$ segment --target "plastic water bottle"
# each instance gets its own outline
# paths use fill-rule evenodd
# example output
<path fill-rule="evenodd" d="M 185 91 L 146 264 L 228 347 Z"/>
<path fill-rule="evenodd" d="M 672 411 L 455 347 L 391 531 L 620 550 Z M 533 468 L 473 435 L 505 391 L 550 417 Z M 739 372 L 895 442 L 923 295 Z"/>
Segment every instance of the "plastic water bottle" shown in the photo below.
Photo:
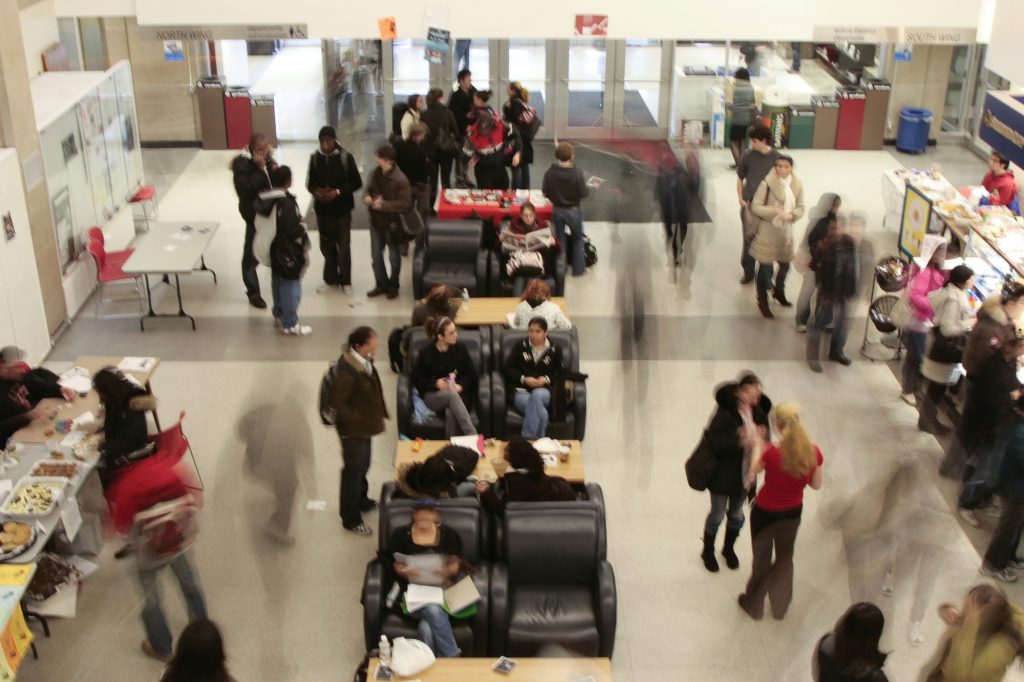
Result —
<path fill-rule="evenodd" d="M 390 668 L 391 656 L 391 647 L 387 637 L 383 634 L 381 634 L 379 644 L 379 661 L 381 665 L 386 668 Z"/>
<path fill-rule="evenodd" d="M 462 306 L 461 306 L 463 310 L 469 310 L 470 296 L 467 288 L 463 288 L 462 291 Z"/>

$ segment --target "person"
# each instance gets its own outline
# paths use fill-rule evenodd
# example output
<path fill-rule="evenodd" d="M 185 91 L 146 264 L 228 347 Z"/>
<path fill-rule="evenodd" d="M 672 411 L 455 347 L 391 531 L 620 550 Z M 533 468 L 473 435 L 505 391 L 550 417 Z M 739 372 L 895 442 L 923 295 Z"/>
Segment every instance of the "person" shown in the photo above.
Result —
<path fill-rule="evenodd" d="M 113 526 L 117 532 L 131 535 L 131 544 L 136 546 L 138 579 L 144 595 L 142 618 L 146 634 L 141 646 L 144 654 L 167 663 L 172 657 L 172 637 L 162 607 L 158 582 L 162 569 L 169 567 L 177 579 L 187 606 L 189 622 L 208 618 L 204 596 L 190 556 L 196 533 L 198 510 L 184 482 L 174 468 L 175 462 L 168 457 L 154 456 L 136 464 L 115 482 L 110 491 Z"/>
<path fill-rule="evenodd" d="M 457 88 L 450 94 L 447 106 L 454 116 L 455 122 L 459 137 L 460 148 L 464 147 L 467 130 L 470 124 L 469 114 L 473 109 L 473 97 L 477 90 L 472 84 L 472 75 L 467 67 L 457 73 Z M 468 187 L 467 174 L 467 158 L 460 153 L 455 156 L 455 165 L 456 187 Z"/>
<path fill-rule="evenodd" d="M 493 485 L 484 481 L 475 481 L 475 488 L 483 507 L 491 513 L 502 515 L 508 502 L 529 502 L 572 501 L 577 498 L 571 486 L 563 477 L 547 475 L 542 457 L 532 444 L 524 436 L 512 436 L 503 450 L 503 459 L 508 462 L 509 470 Z"/>
<path fill-rule="evenodd" d="M 825 240 L 833 235 L 837 228 L 836 217 L 842 205 L 841 199 L 836 193 L 824 193 L 816 206 L 809 214 L 810 220 L 795 261 L 799 272 L 803 267 L 803 279 L 796 306 L 796 332 L 805 334 L 812 310 L 811 299 L 817 287 L 818 248 Z"/>
<path fill-rule="evenodd" d="M 410 584 L 418 581 L 440 582 L 444 587 L 453 584 L 460 575 L 471 569 L 460 557 L 462 550 L 461 538 L 453 528 L 443 524 L 440 510 L 435 501 L 421 500 L 411 509 L 411 524 L 397 528 L 392 532 L 387 545 L 393 561 L 392 565 L 400 590 L 399 596 L 395 601 L 395 608 L 400 611 L 404 600 L 404 594 Z M 419 638 L 428 645 L 437 656 L 443 658 L 459 657 L 460 653 L 448 614 L 440 604 L 430 604 L 409 614 L 418 621 Z M 397 559 L 398 554 L 409 556 L 440 555 L 442 560 L 439 576 L 420 575 L 419 570 Z"/>
<path fill-rule="evenodd" d="M 571 323 L 557 304 L 551 301 L 551 289 L 544 281 L 538 278 L 533 278 L 527 285 L 520 297 L 520 301 L 514 312 L 512 320 L 508 326 L 512 329 L 527 329 L 530 321 L 538 317 L 545 319 L 549 329 L 560 329 L 567 330 L 573 328 Z"/>
<path fill-rule="evenodd" d="M 1010 163 L 1008 159 L 1000 153 L 993 151 L 990 155 L 988 167 L 989 169 L 983 179 L 982 184 L 985 190 L 989 192 L 989 201 L 990 205 L 1010 206 L 1016 198 L 1017 194 L 1016 180 L 1012 171 L 1009 167 Z"/>
<path fill-rule="evenodd" d="M 553 228 L 545 221 L 537 218 L 535 206 L 528 201 L 521 206 L 519 215 L 511 217 L 504 223 L 498 238 L 500 243 L 503 264 L 503 274 L 513 280 L 513 296 L 519 296 L 523 293 L 530 278 L 553 272 L 557 241 Z"/>
<path fill-rule="evenodd" d="M 1024 399 L 1018 398 L 1012 406 L 1013 421 L 999 472 L 996 487 L 1005 504 L 996 529 L 985 552 L 981 570 L 981 574 L 1007 582 L 1015 582 L 1019 576 L 1015 569 L 1024 568 L 1024 562 L 1016 555 L 1024 522 Z"/>
<path fill-rule="evenodd" d="M 461 304 L 456 298 L 455 292 L 446 285 L 440 282 L 435 282 L 429 286 L 423 299 L 415 304 L 410 323 L 412 327 L 422 327 L 430 317 L 447 317 L 454 320 Z"/>
<path fill-rule="evenodd" d="M 73 389 L 61 387 L 57 374 L 43 368 L 31 369 L 23 360 L 25 352 L 15 346 L 6 346 L 0 352 L 0 442 L 5 443 L 16 432 L 36 420 L 49 420 L 57 414 L 56 408 L 40 403 L 44 398 L 58 398 L 68 401 L 74 400 L 77 396 Z"/>
<path fill-rule="evenodd" d="M 472 481 L 468 480 L 481 460 L 479 452 L 462 446 L 448 445 L 420 462 L 402 463 L 396 470 L 396 480 L 397 492 L 408 498 L 415 499 L 425 498 L 446 499 L 472 495 L 475 489 Z"/>
<path fill-rule="evenodd" d="M 733 157 L 733 163 L 729 170 L 737 169 L 739 160 L 745 149 L 746 138 L 748 130 L 753 122 L 756 111 L 755 93 L 750 81 L 750 74 L 747 68 L 739 67 L 734 74 L 732 102 L 730 106 L 731 114 L 730 137 L 730 147 Z"/>
<path fill-rule="evenodd" d="M 772 285 L 772 278 L 774 273 L 773 298 L 783 307 L 791 307 L 791 303 L 785 298 L 785 282 L 794 253 L 793 244 L 793 224 L 802 217 L 805 210 L 803 184 L 793 172 L 793 158 L 780 154 L 775 160 L 775 165 L 759 186 L 750 202 L 750 209 L 757 223 L 749 252 L 751 257 L 758 262 L 757 279 L 757 297 L 759 310 L 766 319 L 774 317 L 768 305 L 768 290 Z M 777 273 L 774 267 L 775 262 L 779 262 Z"/>
<path fill-rule="evenodd" d="M 155 407 L 155 402 L 138 382 L 124 374 L 115 367 L 104 367 L 94 375 L 93 384 L 103 410 L 103 440 L 100 445 L 101 462 L 100 479 L 104 488 L 108 488 L 118 476 L 131 462 L 149 455 L 153 450 L 148 438 L 146 411 Z"/>
<path fill-rule="evenodd" d="M 413 207 L 420 215 L 425 227 L 429 219 L 431 210 L 430 195 L 430 161 L 425 141 L 429 130 L 424 123 L 417 121 L 409 127 L 409 137 L 401 141 L 395 146 L 396 154 L 396 163 L 399 169 L 406 177 L 409 182 Z M 426 229 L 416 237 L 417 248 L 421 248 L 425 243 Z M 403 254 L 407 249 L 408 243 L 402 244 Z"/>
<path fill-rule="evenodd" d="M 266 309 L 267 305 L 261 295 L 259 282 L 256 269 L 257 261 L 253 252 L 253 244 L 255 237 L 255 215 L 254 204 L 260 193 L 272 187 L 270 172 L 277 167 L 266 134 L 254 133 L 244 151 L 233 159 L 230 168 L 233 174 L 233 185 L 239 200 L 238 210 L 245 223 L 245 234 L 241 266 L 243 282 L 250 305 L 258 309 Z"/>
<path fill-rule="evenodd" d="M 734 544 L 740 533 L 744 522 L 743 503 L 754 481 L 749 475 L 753 447 L 759 437 L 765 437 L 769 428 L 768 415 L 772 406 L 771 400 L 763 393 L 760 378 L 747 371 L 735 382 L 726 383 L 715 391 L 716 409 L 706 429 L 708 443 L 715 456 L 715 467 L 709 482 L 710 509 L 704 524 L 702 559 L 708 572 L 717 572 L 719 568 L 714 549 L 718 528 L 729 513 L 722 553 L 730 569 L 738 570 L 739 560 L 734 550 Z"/>
<path fill-rule="evenodd" d="M 800 73 L 801 67 L 801 42 L 790 42 L 791 54 L 791 73 Z"/>
<path fill-rule="evenodd" d="M 504 367 L 507 388 L 515 391 L 513 402 L 516 410 L 524 417 L 521 433 L 526 439 L 545 438 L 549 419 L 548 409 L 551 403 L 551 384 L 560 379 L 563 369 L 562 351 L 548 339 L 548 323 L 543 317 L 535 317 L 528 323 L 528 335 L 505 360 Z"/>
<path fill-rule="evenodd" d="M 234 678 L 228 673 L 222 637 L 216 625 L 208 619 L 202 618 L 189 623 L 180 634 L 174 655 L 160 678 L 160 682 L 234 682 Z"/>
<path fill-rule="evenodd" d="M 793 585 L 793 553 L 802 512 L 803 492 L 808 485 L 817 491 L 823 484 L 823 457 L 819 448 L 810 441 L 802 425 L 800 407 L 794 403 L 784 403 L 775 408 L 774 425 L 781 438 L 778 445 L 758 441 L 755 445 L 750 469 L 754 476 L 764 470 L 765 480 L 755 499 L 751 514 L 751 532 L 753 551 L 752 573 L 743 594 L 739 595 L 738 602 L 743 611 L 756 620 L 762 619 L 766 594 L 771 604 L 773 618 L 783 620 L 791 600 Z"/>
<path fill-rule="evenodd" d="M 407 97 L 407 108 L 400 120 L 401 141 L 405 141 L 410 139 L 412 132 L 412 125 L 420 121 L 421 112 L 424 108 L 424 99 L 422 95 L 414 94 Z"/>
<path fill-rule="evenodd" d="M 275 327 L 282 334 L 288 336 L 309 336 L 312 332 L 312 327 L 299 324 L 298 310 L 302 291 L 301 280 L 309 263 L 308 251 L 310 243 L 296 198 L 289 190 L 292 183 L 292 174 L 289 166 L 278 166 L 271 173 L 273 188 L 260 193 L 254 205 L 257 214 L 266 218 L 276 217 L 273 223 L 275 230 L 268 254 L 257 254 L 263 263 L 268 257 L 272 274 L 273 314 Z"/>
<path fill-rule="evenodd" d="M 386 144 L 377 149 L 375 159 L 378 167 L 374 170 L 364 196 L 364 203 L 368 208 L 370 216 L 371 255 L 375 286 L 366 294 L 370 298 L 386 294 L 388 299 L 398 298 L 400 282 L 401 255 L 395 233 L 395 224 L 399 219 L 399 214 L 406 212 L 412 207 L 411 187 L 408 179 L 397 166 L 395 148 Z M 391 273 L 389 277 L 384 261 L 384 246 L 388 249 Z"/>
<path fill-rule="evenodd" d="M 585 272 L 584 249 L 584 228 L 581 201 L 588 196 L 589 190 L 583 172 L 574 165 L 574 148 L 569 142 L 560 142 L 555 149 L 556 163 L 552 164 L 545 173 L 542 183 L 542 193 L 553 205 L 552 216 L 555 228 L 555 233 L 561 250 L 567 253 L 574 276 L 581 276 Z M 567 226 L 572 236 L 573 240 L 571 255 L 567 250 L 566 231 Z"/>
<path fill-rule="evenodd" d="M 821 373 L 822 369 L 820 361 L 821 337 L 827 324 L 831 324 L 833 328 L 829 345 L 828 359 L 847 367 L 853 362 L 844 353 L 848 330 L 847 307 L 858 292 L 858 243 L 861 236 L 848 231 L 845 216 L 838 216 L 836 222 L 837 230 L 819 244 L 815 271 L 818 291 L 813 326 L 807 337 L 807 360 L 812 371 Z"/>
<path fill-rule="evenodd" d="M 1010 603 L 1005 593 L 997 587 L 985 583 L 974 586 L 968 593 L 961 608 L 945 603 L 939 609 L 940 616 L 949 627 L 941 642 L 936 656 L 924 668 L 920 679 L 926 682 L 1001 682 L 1011 664 L 1024 656 L 1024 610 Z"/>
<path fill-rule="evenodd" d="M 469 70 L 470 51 L 472 39 L 464 39 L 460 38 L 455 40 L 455 54 L 454 67 Z"/>
<path fill-rule="evenodd" d="M 851 606 L 840 618 L 832 631 L 824 635 L 818 642 L 812 662 L 812 676 L 816 682 L 889 682 L 883 670 L 887 655 L 878 648 L 885 622 L 882 612 L 874 603 L 860 602 Z"/>
<path fill-rule="evenodd" d="M 757 220 L 750 212 L 750 206 L 756 191 L 773 168 L 776 160 L 781 154 L 771 146 L 771 133 L 769 127 L 757 123 L 749 129 L 750 148 L 741 155 L 737 165 L 737 193 L 740 205 L 741 227 L 743 231 L 743 238 L 740 261 L 743 273 L 740 283 L 745 286 L 755 280 L 755 259 L 748 253 L 757 227 Z"/>
<path fill-rule="evenodd" d="M 522 147 L 519 165 L 512 167 L 512 178 L 511 189 L 518 190 L 530 190 L 530 167 L 534 159 L 534 152 L 532 143 L 534 131 L 532 124 L 537 112 L 529 104 L 530 93 L 519 81 L 511 81 L 507 88 L 508 100 L 503 106 L 503 119 L 518 132 Z"/>
<path fill-rule="evenodd" d="M 671 266 L 681 266 L 693 207 L 699 203 L 700 187 L 701 183 L 698 158 L 692 150 L 687 150 L 685 157 L 686 166 L 680 164 L 674 153 L 666 150 L 661 159 L 655 185 L 655 195 L 658 200 Z"/>
<path fill-rule="evenodd" d="M 929 301 L 934 312 L 932 329 L 927 342 L 921 372 L 926 384 L 925 396 L 920 403 L 918 426 L 919 430 L 934 434 L 942 434 L 949 430 L 938 422 L 938 407 L 946 392 L 946 387 L 956 382 L 959 377 L 958 362 L 953 358 L 935 356 L 935 344 L 941 335 L 943 341 L 949 340 L 962 348 L 975 321 L 974 312 L 966 293 L 974 287 L 974 271 L 962 264 L 953 268 L 945 285 L 929 294 Z"/>
<path fill-rule="evenodd" d="M 513 128 L 508 128 L 489 104 L 492 93 L 488 90 L 478 90 L 473 93 L 474 108 L 470 115 L 470 125 L 467 131 L 463 154 L 469 158 L 468 167 L 473 170 L 477 187 L 481 189 L 508 190 L 510 180 L 505 166 L 509 164 L 515 168 L 521 163 L 521 142 L 518 132 Z"/>
<path fill-rule="evenodd" d="M 921 248 L 921 256 L 914 259 L 914 266 L 907 291 L 907 299 L 910 306 L 910 317 L 902 332 L 903 344 L 907 351 L 901 373 L 901 399 L 912 407 L 917 405 L 917 393 L 920 386 L 920 368 L 923 360 L 928 331 L 934 312 L 928 295 L 943 286 L 948 278 L 944 269 L 947 243 L 943 237 L 936 235 L 926 235 Z"/>
<path fill-rule="evenodd" d="M 445 434 L 447 438 L 456 435 L 473 435 L 477 433 L 468 408 L 475 404 L 478 382 L 477 371 L 465 346 L 458 343 L 458 333 L 454 321 L 446 317 L 428 319 L 425 325 L 425 331 L 431 343 L 418 354 L 412 374 L 412 382 L 427 406 L 439 414 L 443 413 L 446 421 Z"/>
<path fill-rule="evenodd" d="M 363 184 L 354 156 L 339 144 L 334 128 L 325 125 L 318 134 L 319 148 L 311 154 L 307 174 L 306 188 L 313 195 L 320 250 L 324 257 L 323 282 L 328 287 L 340 287 L 346 295 L 352 293 L 351 228 L 355 192 L 362 188 Z"/>
<path fill-rule="evenodd" d="M 369 495 L 367 476 L 371 461 L 371 439 L 384 431 L 384 421 L 389 418 L 383 395 L 380 377 L 373 363 L 378 345 L 378 334 L 369 326 L 359 326 L 349 334 L 346 349 L 337 361 L 334 381 L 331 392 L 331 403 L 336 415 L 335 426 L 341 443 L 343 464 L 340 476 L 339 499 L 339 512 L 344 528 L 362 536 L 369 536 L 372 531 L 362 520 L 362 513 L 376 508 L 377 504 Z"/>
<path fill-rule="evenodd" d="M 760 75 L 760 66 L 758 56 L 758 46 L 748 40 L 740 43 L 738 50 L 743 57 L 750 75 L 755 77 Z"/>
<path fill-rule="evenodd" d="M 431 88 L 427 93 L 425 110 L 421 113 L 420 121 L 428 126 L 428 134 L 426 142 L 430 167 L 430 184 L 431 188 L 430 205 L 434 205 L 439 181 L 441 189 L 447 189 L 451 187 L 452 166 L 457 152 L 441 150 L 438 139 L 442 136 L 458 144 L 461 149 L 461 140 L 463 133 L 459 129 L 452 111 L 443 104 L 443 91 L 438 88 Z"/>

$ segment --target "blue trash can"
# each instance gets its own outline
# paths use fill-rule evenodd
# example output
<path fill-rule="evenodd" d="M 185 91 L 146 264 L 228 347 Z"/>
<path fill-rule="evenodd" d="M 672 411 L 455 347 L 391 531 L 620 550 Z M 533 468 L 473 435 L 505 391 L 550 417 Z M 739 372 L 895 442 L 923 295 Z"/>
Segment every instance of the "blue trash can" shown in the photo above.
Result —
<path fill-rule="evenodd" d="M 930 128 L 932 121 L 932 112 L 926 109 L 913 107 L 906 107 L 901 109 L 896 144 L 897 150 L 909 153 L 924 153 L 927 147 Z"/>

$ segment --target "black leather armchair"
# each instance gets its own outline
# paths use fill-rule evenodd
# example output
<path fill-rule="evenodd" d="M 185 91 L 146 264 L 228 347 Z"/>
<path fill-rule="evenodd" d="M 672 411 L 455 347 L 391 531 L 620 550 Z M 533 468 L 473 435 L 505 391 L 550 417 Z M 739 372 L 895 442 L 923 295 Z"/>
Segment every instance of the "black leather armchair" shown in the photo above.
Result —
<path fill-rule="evenodd" d="M 458 290 L 467 289 L 471 296 L 487 296 L 489 251 L 481 249 L 482 228 L 479 223 L 472 221 L 440 221 L 430 223 L 427 247 L 417 251 L 413 260 L 413 291 L 415 300 L 421 299 L 430 283 L 441 282 Z"/>
<path fill-rule="evenodd" d="M 595 508 L 598 513 L 598 558 L 607 559 L 607 531 L 603 491 L 599 483 L 591 482 L 583 484 L 583 491 L 584 497 L 575 501 L 525 502 L 507 502 L 505 509 L 514 512 L 521 509 L 546 511 L 557 516 L 562 510 L 570 510 L 585 508 Z M 501 516 L 492 520 L 491 533 L 494 543 L 491 556 L 495 561 L 501 559 L 504 542 L 504 525 Z M 551 471 L 552 475 L 557 475 L 557 471 Z M 577 488 L 577 494 L 580 494 L 578 486 L 573 486 Z"/>
<path fill-rule="evenodd" d="M 560 510 L 554 513 L 535 506 L 523 505 L 514 509 L 505 509 L 502 560 L 491 567 L 490 631 L 491 655 L 535 657 L 546 645 L 557 644 L 577 655 L 587 657 L 612 657 L 617 617 L 617 599 L 614 575 L 611 565 L 600 557 L 600 537 L 598 511 L 592 507 Z"/>
<path fill-rule="evenodd" d="M 441 501 L 442 523 L 453 528 L 459 534 L 462 544 L 461 557 L 475 567 L 474 582 L 483 599 L 478 603 L 476 614 L 469 619 L 452 621 L 456 641 L 464 656 L 486 656 L 488 651 L 489 607 L 488 595 L 489 591 L 490 563 L 481 555 L 487 539 L 483 536 L 482 513 L 476 500 L 467 498 Z M 382 633 L 391 638 L 397 637 L 419 638 L 416 620 L 386 606 L 386 596 L 392 585 L 393 570 L 380 555 L 367 565 L 362 594 L 364 638 L 367 650 L 375 648 Z M 410 523 L 413 500 L 392 500 L 388 505 L 381 505 L 378 533 L 378 549 L 380 554 L 389 551 L 388 543 L 393 530 Z"/>
<path fill-rule="evenodd" d="M 493 334 L 494 371 L 491 378 L 492 401 L 492 412 L 496 437 L 504 439 L 521 433 L 524 416 L 514 408 L 514 388 L 507 386 L 503 371 L 505 361 L 509 356 L 528 335 L 528 331 L 497 328 Z M 564 421 L 549 421 L 547 435 L 556 439 L 572 439 L 583 440 L 585 433 L 587 407 L 585 382 L 574 382 L 573 401 L 567 408 Z M 578 336 L 575 328 L 571 330 L 550 330 L 548 336 L 550 341 L 561 349 L 565 369 L 579 372 L 579 359 Z"/>
<path fill-rule="evenodd" d="M 489 296 L 502 297 L 513 296 L 513 280 L 504 276 L 503 264 L 505 259 L 499 252 L 490 251 L 489 280 Z M 566 257 L 564 252 L 558 251 L 545 264 L 545 274 L 542 278 L 551 289 L 553 296 L 564 296 L 564 290 L 566 271 Z"/>
<path fill-rule="evenodd" d="M 429 342 L 425 334 L 412 333 L 410 337 L 408 354 L 405 359 L 404 371 L 399 377 L 397 388 L 397 423 L 399 432 L 412 438 L 419 437 L 426 439 L 445 439 L 445 420 L 443 416 L 432 415 L 424 424 L 413 423 L 412 388 L 411 374 L 419 353 Z M 490 371 L 491 333 L 489 328 L 470 330 L 460 328 L 458 342 L 465 345 L 474 363 L 479 379 L 476 404 L 469 406 L 469 411 L 478 432 L 487 435 L 492 435 L 491 402 L 491 375 Z"/>

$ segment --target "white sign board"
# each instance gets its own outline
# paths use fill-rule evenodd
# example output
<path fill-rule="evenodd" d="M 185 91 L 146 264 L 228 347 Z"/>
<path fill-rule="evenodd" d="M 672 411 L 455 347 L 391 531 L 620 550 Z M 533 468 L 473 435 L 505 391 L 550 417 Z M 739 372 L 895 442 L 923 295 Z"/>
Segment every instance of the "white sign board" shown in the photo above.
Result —
<path fill-rule="evenodd" d="M 871 43 L 881 43 L 892 42 L 894 37 L 894 30 L 890 27 L 866 26 L 814 26 L 813 31 L 813 41 L 818 42 Z"/>
<path fill-rule="evenodd" d="M 254 24 L 242 25 L 215 24 L 211 25 L 139 25 L 140 38 L 167 41 L 200 40 L 250 40 L 254 41 L 296 39 L 305 39 L 309 36 L 307 24 Z"/>
<path fill-rule="evenodd" d="M 950 45 L 970 45 L 976 42 L 977 32 L 974 28 L 920 28 L 904 27 L 899 30 L 897 42 L 909 44 Z"/>

